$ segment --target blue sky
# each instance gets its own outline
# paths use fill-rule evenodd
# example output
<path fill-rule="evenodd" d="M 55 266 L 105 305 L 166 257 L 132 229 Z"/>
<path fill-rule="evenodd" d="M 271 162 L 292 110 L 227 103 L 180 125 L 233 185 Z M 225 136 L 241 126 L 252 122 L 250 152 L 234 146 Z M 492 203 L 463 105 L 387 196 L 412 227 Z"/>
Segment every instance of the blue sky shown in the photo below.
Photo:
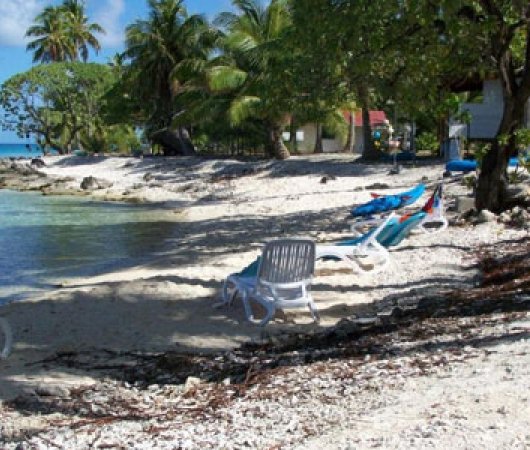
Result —
<path fill-rule="evenodd" d="M 32 65 L 32 55 L 25 52 L 26 41 L 24 37 L 25 30 L 30 26 L 34 18 L 44 7 L 60 3 L 60 0 L 0 0 L 0 84 L 13 75 L 28 70 Z M 90 20 L 101 24 L 107 33 L 99 37 L 102 45 L 102 51 L 96 56 L 92 53 L 90 61 L 106 62 L 115 53 L 123 50 L 123 35 L 125 26 L 139 18 L 144 18 L 148 16 L 147 0 L 86 0 L 87 10 Z M 231 0 L 184 0 L 189 13 L 197 13 L 204 14 L 211 20 L 221 11 L 231 10 Z M 14 133 L 0 131 L 0 143 L 10 143 L 21 142 Z"/>

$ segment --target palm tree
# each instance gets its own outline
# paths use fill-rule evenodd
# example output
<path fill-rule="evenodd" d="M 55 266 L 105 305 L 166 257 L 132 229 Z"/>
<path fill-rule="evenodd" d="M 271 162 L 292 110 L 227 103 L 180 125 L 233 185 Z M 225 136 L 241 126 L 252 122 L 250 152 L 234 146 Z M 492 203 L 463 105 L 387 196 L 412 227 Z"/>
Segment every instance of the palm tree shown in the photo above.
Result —
<path fill-rule="evenodd" d="M 35 19 L 35 25 L 31 26 L 26 32 L 26 37 L 36 37 L 36 39 L 27 44 L 27 51 L 34 51 L 33 62 L 39 61 L 44 63 L 64 61 L 70 60 L 74 52 L 73 43 L 70 38 L 69 29 L 64 19 L 63 11 L 61 7 L 50 7 L 45 8 Z"/>
<path fill-rule="evenodd" d="M 26 49 L 35 53 L 32 61 L 46 63 L 64 61 L 78 61 L 80 56 L 85 63 L 88 58 L 88 48 L 92 47 L 97 53 L 100 49 L 100 45 L 94 33 L 104 33 L 102 27 L 95 23 L 89 24 L 85 11 L 84 3 L 79 0 L 64 0 L 62 5 L 54 7 L 46 7 L 35 19 L 35 24 L 27 30 L 26 37 L 37 37 L 27 45 Z"/>
<path fill-rule="evenodd" d="M 211 68 L 209 74 L 209 86 L 215 92 L 231 92 L 233 96 L 228 112 L 232 125 L 238 125 L 248 119 L 259 119 L 267 129 L 268 139 L 267 148 L 269 153 L 280 159 L 286 159 L 291 155 L 282 140 L 282 129 L 289 110 L 284 98 L 290 94 L 281 91 L 282 55 L 285 51 L 282 47 L 282 39 L 291 22 L 286 0 L 272 0 L 265 9 L 258 0 L 233 0 L 233 5 L 238 9 L 238 13 L 222 13 L 216 21 L 228 30 L 225 40 L 225 51 L 229 59 L 226 63 Z"/>
<path fill-rule="evenodd" d="M 175 100 L 186 80 L 177 70 L 186 66 L 200 65 L 205 62 L 212 48 L 215 35 L 204 18 L 199 15 L 188 16 L 183 0 L 148 0 L 150 11 L 148 20 L 139 20 L 127 27 L 125 56 L 129 58 L 128 75 L 132 85 L 134 94 L 142 101 L 148 115 L 148 127 L 152 139 L 162 144 L 166 154 L 182 153 L 186 154 L 193 153 L 194 149 L 187 132 L 182 125 L 175 130 L 171 129 L 174 118 L 182 109 Z"/>
<path fill-rule="evenodd" d="M 85 7 L 84 2 L 77 0 L 64 0 L 63 4 L 60 8 L 64 11 L 65 18 L 69 31 L 70 38 L 73 42 L 74 53 L 72 60 L 79 60 L 79 53 L 84 63 L 88 58 L 88 47 L 91 47 L 98 53 L 101 48 L 100 43 L 93 33 L 105 33 L 104 29 L 97 23 L 88 23 L 88 19 L 85 13 Z"/>

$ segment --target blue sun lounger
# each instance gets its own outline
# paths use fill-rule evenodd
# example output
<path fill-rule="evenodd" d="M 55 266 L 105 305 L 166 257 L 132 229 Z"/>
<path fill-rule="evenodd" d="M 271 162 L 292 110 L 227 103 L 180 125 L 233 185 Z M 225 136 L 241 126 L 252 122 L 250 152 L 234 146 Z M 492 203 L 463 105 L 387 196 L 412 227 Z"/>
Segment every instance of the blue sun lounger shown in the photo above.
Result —
<path fill-rule="evenodd" d="M 372 194 L 376 198 L 366 203 L 358 206 L 352 209 L 351 214 L 354 217 L 361 217 L 397 209 L 412 204 L 418 200 L 425 191 L 426 188 L 424 184 L 419 184 L 411 190 L 397 194 L 380 196 L 376 194 Z"/>
<path fill-rule="evenodd" d="M 419 211 L 409 216 L 397 217 L 394 213 L 381 224 L 377 227 L 356 238 L 339 242 L 332 245 L 317 246 L 316 253 L 317 259 L 330 260 L 339 260 L 351 262 L 362 270 L 370 272 L 376 272 L 381 270 L 386 267 L 389 262 L 389 255 L 387 248 L 399 245 L 403 239 L 404 239 L 410 234 L 411 230 L 419 226 L 428 214 L 424 211 Z M 373 263 L 371 269 L 365 269 L 360 262 L 363 257 L 371 258 Z M 366 242 L 370 242 L 370 247 L 366 247 Z"/>

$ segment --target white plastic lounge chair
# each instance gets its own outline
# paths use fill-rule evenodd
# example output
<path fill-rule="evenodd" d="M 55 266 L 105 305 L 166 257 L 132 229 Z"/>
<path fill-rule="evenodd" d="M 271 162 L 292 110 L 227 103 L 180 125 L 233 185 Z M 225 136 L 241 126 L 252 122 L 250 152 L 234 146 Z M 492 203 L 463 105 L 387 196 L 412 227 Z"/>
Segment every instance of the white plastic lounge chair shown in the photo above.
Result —
<path fill-rule="evenodd" d="M 353 271 L 357 268 L 365 272 L 377 272 L 383 269 L 388 265 L 390 257 L 388 250 L 378 241 L 383 237 L 380 233 L 388 233 L 391 229 L 391 225 L 397 221 L 395 212 L 391 214 L 377 224 L 377 226 L 356 239 L 348 242 L 331 245 L 318 245 L 316 248 L 316 259 L 337 259 L 351 263 Z"/>
<path fill-rule="evenodd" d="M 9 355 L 11 351 L 12 345 L 12 334 L 11 329 L 8 322 L 5 318 L 0 317 L 0 359 L 6 359 Z"/>
<path fill-rule="evenodd" d="M 421 210 L 426 212 L 425 217 L 418 226 L 421 231 L 434 234 L 442 231 L 446 229 L 448 225 L 448 221 L 444 214 L 444 206 L 442 184 L 439 184 L 431 196 Z M 379 225 L 384 219 L 383 217 L 374 217 L 355 221 L 351 226 L 351 231 L 357 235 L 361 235 L 366 228 Z"/>
<path fill-rule="evenodd" d="M 241 297 L 247 319 L 256 324 L 250 304 L 252 300 L 262 305 L 266 311 L 265 317 L 257 323 L 261 326 L 265 326 L 274 315 L 277 308 L 308 307 L 314 320 L 319 321 L 318 313 L 310 292 L 310 285 L 314 271 L 315 259 L 315 245 L 313 241 L 305 239 L 283 239 L 269 242 L 265 246 L 261 257 L 254 263 L 242 272 L 230 275 L 225 281 L 223 288 L 223 301 L 215 306 L 230 305 L 239 293 Z"/>

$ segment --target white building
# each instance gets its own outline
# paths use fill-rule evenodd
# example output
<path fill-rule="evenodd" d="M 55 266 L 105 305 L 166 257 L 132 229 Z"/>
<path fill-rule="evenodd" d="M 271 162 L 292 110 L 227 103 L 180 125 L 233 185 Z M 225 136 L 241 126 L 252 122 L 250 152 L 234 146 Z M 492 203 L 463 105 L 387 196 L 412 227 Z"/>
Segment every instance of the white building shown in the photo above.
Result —
<path fill-rule="evenodd" d="M 460 111 L 469 111 L 471 118 L 470 124 L 465 124 L 454 122 L 450 124 L 449 137 L 454 137 L 461 136 L 471 139 L 491 139 L 495 137 L 502 118 L 503 110 L 503 95 L 501 82 L 498 80 L 485 80 L 483 83 L 483 100 L 479 103 L 463 103 L 460 107 Z M 530 101 L 526 107 L 524 122 L 530 129 Z"/>
<path fill-rule="evenodd" d="M 313 153 L 315 145 L 317 132 L 317 126 L 313 123 L 309 123 L 298 129 L 297 134 L 298 150 L 302 153 Z M 327 153 L 342 152 L 346 141 L 335 135 L 323 132 L 322 143 L 323 151 Z M 359 111 L 355 113 L 354 144 L 354 152 L 361 154 L 363 150 L 362 113 Z M 388 127 L 388 122 L 384 111 L 370 111 L 370 121 L 372 129 L 376 129 Z M 345 122 L 349 125 L 350 112 L 344 110 L 343 114 Z M 289 140 L 290 133 L 286 132 L 282 135 L 285 141 Z"/>

